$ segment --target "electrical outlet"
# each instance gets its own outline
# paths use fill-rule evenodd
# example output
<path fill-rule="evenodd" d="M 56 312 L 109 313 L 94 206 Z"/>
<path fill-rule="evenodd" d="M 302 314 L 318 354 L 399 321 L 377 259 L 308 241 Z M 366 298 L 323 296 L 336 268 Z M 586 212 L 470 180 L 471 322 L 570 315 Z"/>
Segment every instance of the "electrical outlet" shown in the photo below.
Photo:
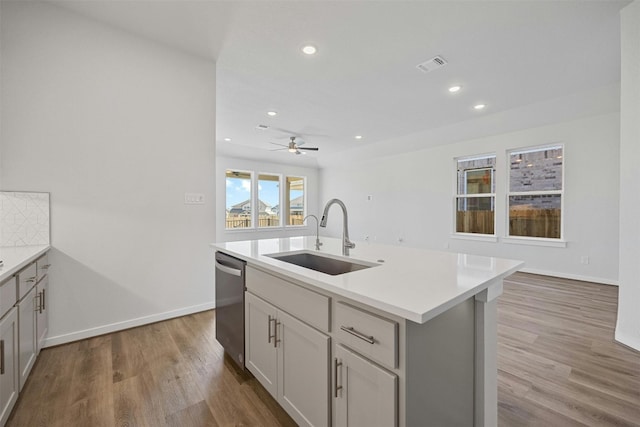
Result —
<path fill-rule="evenodd" d="M 367 201 L 372 201 L 373 199 L 373 195 L 367 195 Z"/>
<path fill-rule="evenodd" d="M 588 265 L 590 262 L 589 256 L 581 256 L 580 261 L 580 263 L 584 265 Z"/>
<path fill-rule="evenodd" d="M 192 205 L 197 204 L 204 204 L 204 194 L 200 193 L 185 193 L 184 196 L 184 204 L 188 204 Z"/>

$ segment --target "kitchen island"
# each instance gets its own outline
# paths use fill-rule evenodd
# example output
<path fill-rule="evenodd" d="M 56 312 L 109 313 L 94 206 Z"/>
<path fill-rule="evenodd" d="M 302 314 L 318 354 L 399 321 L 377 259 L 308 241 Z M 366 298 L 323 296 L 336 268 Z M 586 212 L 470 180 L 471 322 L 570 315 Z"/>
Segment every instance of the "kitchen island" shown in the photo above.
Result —
<path fill-rule="evenodd" d="M 522 267 L 521 261 L 386 245 L 358 243 L 348 258 L 341 256 L 341 239 L 323 238 L 321 250 L 314 250 L 314 237 L 288 238 L 219 243 L 211 246 L 220 251 L 246 261 L 245 328 L 246 366 L 300 425 L 496 426 L 497 422 L 496 299 L 502 292 L 502 279 Z M 370 268 L 336 275 L 331 275 L 276 259 L 269 255 L 307 252 L 360 263 Z"/>

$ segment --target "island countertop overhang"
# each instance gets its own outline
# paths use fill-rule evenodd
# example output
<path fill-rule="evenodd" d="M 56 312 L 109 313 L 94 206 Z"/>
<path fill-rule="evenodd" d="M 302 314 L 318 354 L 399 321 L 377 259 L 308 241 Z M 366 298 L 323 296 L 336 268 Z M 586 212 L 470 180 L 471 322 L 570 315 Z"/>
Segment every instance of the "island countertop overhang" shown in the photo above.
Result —
<path fill-rule="evenodd" d="M 250 265 L 288 278 L 293 281 L 342 296 L 416 323 L 424 323 L 463 301 L 476 295 L 492 286 L 501 284 L 502 279 L 516 271 L 525 264 L 521 261 L 491 257 L 414 248 L 358 242 L 348 258 L 341 255 L 341 239 L 322 237 L 323 245 L 320 251 L 315 251 L 315 236 L 296 237 L 213 243 L 211 247 L 246 261 Z M 371 268 L 333 276 L 275 259 L 266 255 L 298 251 L 308 251 L 340 259 L 348 259 L 378 264 Z"/>

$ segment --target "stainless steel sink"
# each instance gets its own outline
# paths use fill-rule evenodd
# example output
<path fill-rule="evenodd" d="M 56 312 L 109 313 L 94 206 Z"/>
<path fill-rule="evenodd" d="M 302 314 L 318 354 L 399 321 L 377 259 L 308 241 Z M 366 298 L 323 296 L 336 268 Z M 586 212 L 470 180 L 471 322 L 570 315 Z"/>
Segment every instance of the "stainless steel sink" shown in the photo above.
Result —
<path fill-rule="evenodd" d="M 266 255 L 272 258 L 331 275 L 338 275 L 373 267 L 379 264 L 369 263 L 363 261 L 355 261 L 351 260 L 347 261 L 320 255 L 310 252 L 299 252 L 295 253 L 274 254 Z"/>

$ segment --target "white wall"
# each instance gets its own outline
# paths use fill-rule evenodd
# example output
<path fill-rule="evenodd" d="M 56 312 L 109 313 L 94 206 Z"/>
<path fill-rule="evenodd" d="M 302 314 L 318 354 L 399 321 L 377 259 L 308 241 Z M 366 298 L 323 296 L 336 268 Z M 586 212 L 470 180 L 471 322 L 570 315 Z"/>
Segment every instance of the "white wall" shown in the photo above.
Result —
<path fill-rule="evenodd" d="M 225 230 L 225 217 L 224 212 L 226 204 L 225 200 L 226 194 L 226 182 L 225 173 L 227 169 L 253 171 L 257 173 L 278 174 L 285 176 L 306 176 L 307 214 L 314 214 L 319 217 L 318 206 L 319 194 L 318 179 L 318 168 L 304 167 L 288 164 L 282 164 L 216 155 L 216 203 L 218 207 L 217 218 L 217 236 L 219 241 L 233 241 L 253 239 L 272 238 L 315 234 L 316 230 L 315 222 L 311 219 L 310 226 L 294 227 L 279 227 L 248 230 Z"/>
<path fill-rule="evenodd" d="M 2 186 L 7 189 L 51 192 L 52 249 L 51 298 L 49 345 L 68 341 L 212 307 L 214 298 L 212 253 L 207 244 L 215 240 L 215 64 L 101 24 L 44 2 L 2 2 L 2 134 Z M 184 192 L 205 193 L 206 203 L 200 206 L 184 206 Z"/>
<path fill-rule="evenodd" d="M 615 336 L 617 340 L 640 351 L 640 192 L 637 185 L 640 180 L 640 169 L 637 164 L 640 156 L 640 1 L 636 0 L 621 11 L 621 53 L 622 57 L 621 78 L 621 130 L 620 153 L 620 253 L 619 276 L 620 284 L 618 318 Z"/>
<path fill-rule="evenodd" d="M 619 113 L 610 113 L 566 122 L 438 146 L 418 151 L 352 162 L 348 165 L 321 168 L 321 188 L 322 200 L 337 196 L 345 202 L 349 211 L 351 238 L 364 241 L 366 235 L 378 242 L 512 258 L 524 260 L 529 271 L 610 283 L 617 283 L 618 255 L 618 205 Z M 507 160 L 505 150 L 557 142 L 564 143 L 565 179 L 565 193 L 564 222 L 566 247 L 546 247 L 453 239 L 453 194 L 455 187 L 455 157 L 489 153 L 497 153 L 497 189 L 496 212 L 498 236 L 505 236 L 506 219 Z M 341 220 L 330 220 L 328 233 L 337 237 L 340 233 Z M 590 256 L 590 265 L 580 264 L 580 256 Z M 374 197 L 370 202 L 365 199 L 367 195 Z"/>

